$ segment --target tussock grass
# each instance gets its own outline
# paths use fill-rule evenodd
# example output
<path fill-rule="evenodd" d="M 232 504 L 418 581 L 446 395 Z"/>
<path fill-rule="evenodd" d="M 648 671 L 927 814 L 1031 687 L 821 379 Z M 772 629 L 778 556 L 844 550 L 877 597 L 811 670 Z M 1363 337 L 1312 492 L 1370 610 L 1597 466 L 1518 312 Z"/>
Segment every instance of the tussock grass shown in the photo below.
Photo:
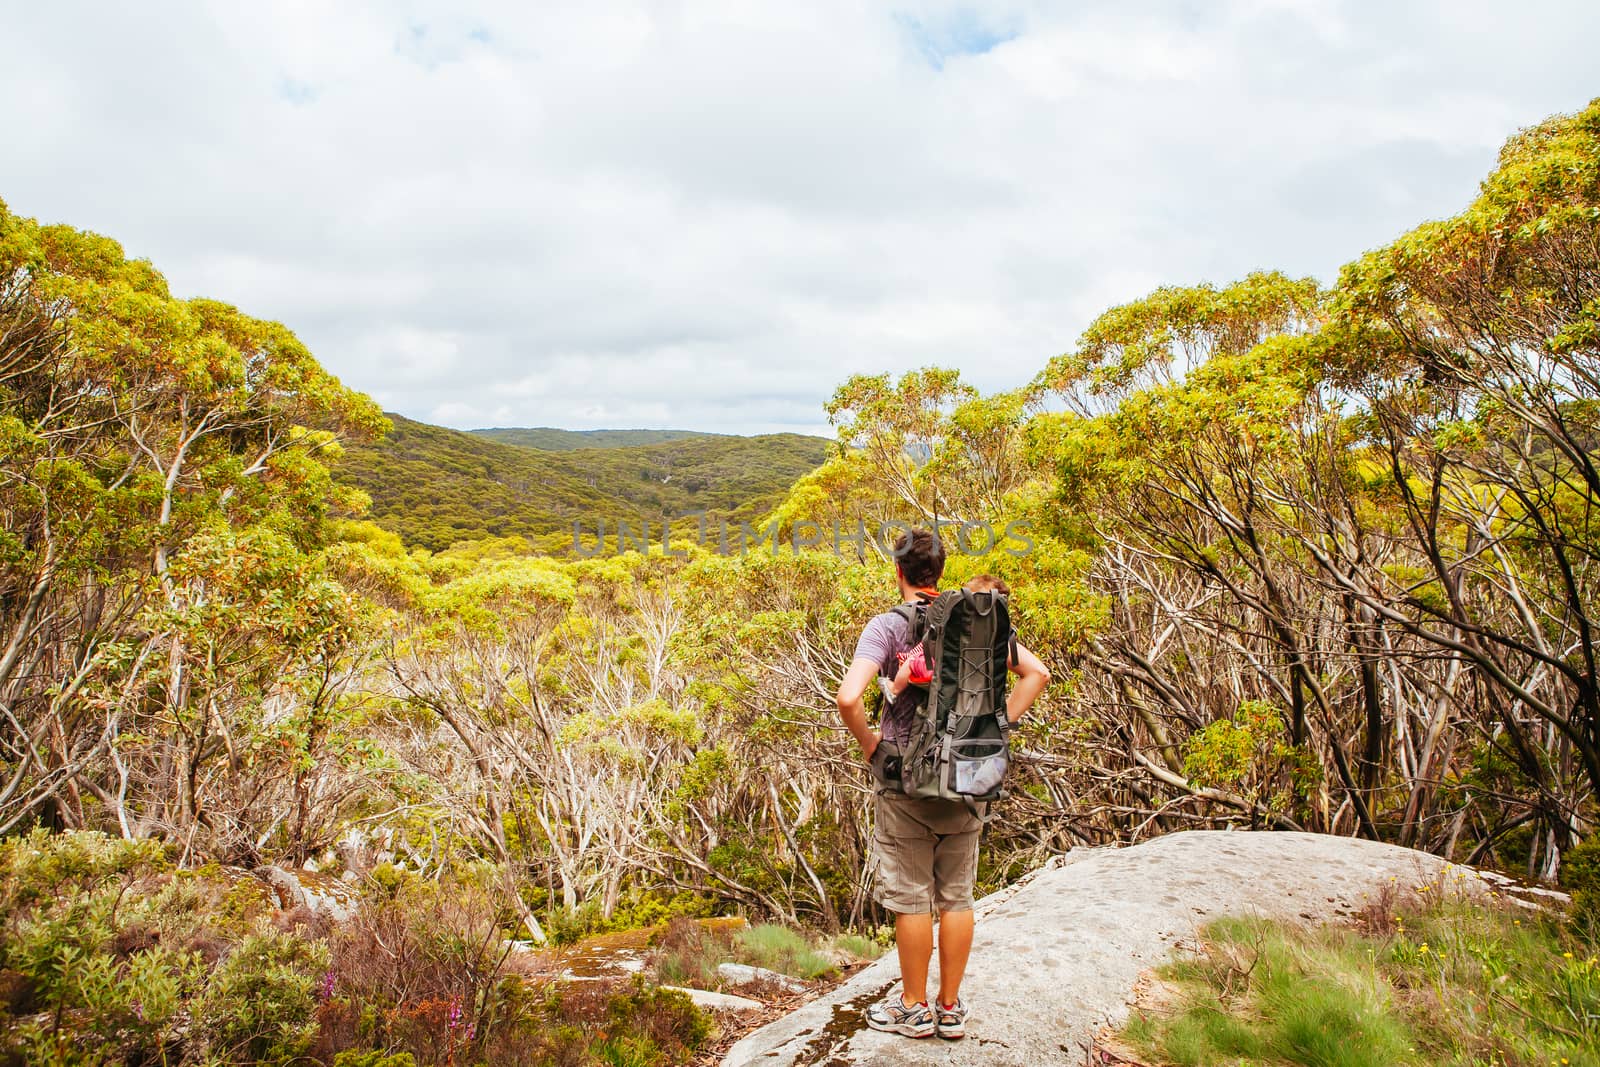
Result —
<path fill-rule="evenodd" d="M 1600 1067 L 1600 950 L 1591 934 L 1552 915 L 1537 916 L 1514 907 L 1419 898 L 1401 906 L 1393 893 L 1365 914 L 1359 928 L 1309 928 L 1258 919 L 1227 919 L 1208 926 L 1201 950 L 1162 969 L 1160 975 L 1176 993 L 1166 1008 L 1137 1011 L 1123 1038 L 1153 1061 L 1188 1067 L 1299 1064 L 1309 1067 L 1388 1067 L 1399 1063 L 1472 1067 Z"/>
<path fill-rule="evenodd" d="M 822 976 L 834 969 L 831 959 L 817 950 L 805 936 L 786 927 L 772 924 L 763 924 L 739 930 L 735 939 L 740 962 L 761 967 L 794 977 L 808 980 Z"/>
<path fill-rule="evenodd" d="M 832 960 L 803 933 L 776 924 L 764 924 L 733 931 L 709 929 L 691 920 L 674 919 L 658 942 L 654 965 L 655 978 L 662 983 L 717 990 L 723 983 L 717 969 L 721 962 L 735 962 L 760 967 L 791 977 L 812 981 L 835 970 Z"/>
<path fill-rule="evenodd" d="M 860 934 L 840 934 L 833 942 L 835 948 L 857 959 L 875 960 L 885 952 L 885 946 L 877 941 Z"/>

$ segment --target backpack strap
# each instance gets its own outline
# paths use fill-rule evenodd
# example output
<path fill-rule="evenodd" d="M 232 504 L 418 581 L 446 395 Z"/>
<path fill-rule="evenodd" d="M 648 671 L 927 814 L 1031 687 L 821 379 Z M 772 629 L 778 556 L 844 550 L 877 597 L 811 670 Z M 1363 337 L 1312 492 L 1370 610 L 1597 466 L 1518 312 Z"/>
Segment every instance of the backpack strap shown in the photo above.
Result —
<path fill-rule="evenodd" d="M 995 817 L 992 800 L 983 802 L 983 809 L 980 813 L 976 802 L 969 797 L 962 796 L 962 801 L 967 811 L 984 827 L 988 826 Z"/>
<path fill-rule="evenodd" d="M 917 602 L 898 604 L 891 609 L 894 614 L 906 620 L 908 625 L 909 645 L 914 647 L 923 640 L 927 630 L 927 609 L 930 599 L 924 594 L 919 593 Z M 925 716 L 925 705 L 924 713 L 918 714 L 911 724 L 910 734 L 902 741 L 902 771 L 913 763 L 914 758 L 923 754 L 928 738 L 924 732 Z M 926 702 L 926 692 L 922 696 Z"/>
<path fill-rule="evenodd" d="M 924 603 L 901 603 L 892 609 L 893 614 L 900 616 L 907 621 L 911 638 L 911 644 L 915 645 L 921 637 L 919 630 L 924 627 L 925 620 Z"/>

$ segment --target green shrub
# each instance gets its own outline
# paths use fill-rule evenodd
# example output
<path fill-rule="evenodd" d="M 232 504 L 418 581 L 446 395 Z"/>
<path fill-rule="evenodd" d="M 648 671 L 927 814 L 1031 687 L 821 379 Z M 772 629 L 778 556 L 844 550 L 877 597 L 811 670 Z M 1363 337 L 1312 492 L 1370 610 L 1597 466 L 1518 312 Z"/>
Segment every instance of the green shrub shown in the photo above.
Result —
<path fill-rule="evenodd" d="M 606 1067 L 657 1067 L 665 1060 L 662 1053 L 648 1038 L 613 1036 L 605 1039 L 591 1047 L 590 1053 L 598 1062 Z"/>
<path fill-rule="evenodd" d="M 1559 880 L 1561 885 L 1569 891 L 1600 888 L 1600 836 L 1592 836 L 1563 854 Z"/>
<path fill-rule="evenodd" d="M 89 895 L 113 882 L 127 882 L 161 873 L 171 868 L 162 844 L 152 840 L 127 841 L 98 832 L 83 831 L 56 834 L 40 829 L 21 837 L 0 839 L 0 915 L 8 916 L 44 903 Z"/>
<path fill-rule="evenodd" d="M 543 919 L 545 930 L 552 943 L 558 946 L 569 945 L 589 936 L 618 931 L 650 928 L 667 923 L 676 918 L 709 918 L 714 914 L 716 902 L 713 898 L 684 891 L 668 895 L 660 892 L 637 893 L 624 898 L 609 917 L 605 917 L 598 901 L 587 901 L 575 909 L 551 908 Z"/>
<path fill-rule="evenodd" d="M 628 988 L 613 994 L 607 1007 L 613 1035 L 640 1039 L 656 1050 L 657 1058 L 651 1062 L 658 1065 L 680 1062 L 702 1048 L 711 1035 L 712 1026 L 706 1015 L 697 1008 L 686 994 L 645 984 L 642 980 L 635 979 Z"/>
<path fill-rule="evenodd" d="M 1575 918 L 1582 922 L 1600 925 L 1600 834 L 1589 838 L 1563 854 L 1559 877 L 1560 884 L 1573 896 Z"/>
<path fill-rule="evenodd" d="M 49 1004 L 70 1003 L 71 992 L 62 988 L 68 964 L 96 954 L 111 943 L 117 931 L 116 908 L 130 885 L 155 877 L 167 867 L 164 851 L 154 842 L 128 842 L 95 832 L 57 834 L 35 831 L 23 837 L 0 840 L 0 921 L 4 921 L 4 936 L 0 936 L 0 969 L 15 970 L 25 977 L 38 1001 Z"/>
<path fill-rule="evenodd" d="M 583 938 L 604 931 L 605 925 L 599 903 L 591 900 L 584 903 L 575 909 L 560 908 L 551 912 L 544 923 L 545 931 L 551 943 L 556 946 L 563 946 L 575 943 Z"/>
<path fill-rule="evenodd" d="M 410 1053 L 388 1054 L 382 1051 L 365 1051 L 347 1050 L 337 1054 L 333 1061 L 333 1067 L 416 1067 L 416 1061 Z"/>
<path fill-rule="evenodd" d="M 285 1063 L 305 1054 L 316 1034 L 316 994 L 321 977 L 328 971 L 329 954 L 324 944 L 265 928 L 246 938 L 221 962 L 194 1013 L 198 1031 L 212 1057 L 228 1061 L 272 1064 Z"/>
<path fill-rule="evenodd" d="M 635 929 L 657 926 L 678 917 L 709 918 L 715 913 L 716 900 L 712 897 L 685 891 L 680 891 L 670 895 L 657 892 L 644 893 L 624 901 L 614 914 L 610 925 L 611 929 Z"/>
<path fill-rule="evenodd" d="M 605 982 L 561 983 L 548 991 L 539 1028 L 542 1048 L 536 1063 L 585 1063 L 620 1064 L 629 1067 L 662 1067 L 686 1061 L 704 1046 L 711 1034 L 711 1022 L 683 993 L 652 986 L 637 977 L 625 983 Z"/>
<path fill-rule="evenodd" d="M 164 1059 L 179 1037 L 181 1008 L 205 986 L 205 966 L 198 954 L 183 949 L 181 939 L 165 945 L 152 924 L 149 889 L 170 878 L 165 852 L 156 842 L 129 842 L 91 831 L 54 834 L 39 831 L 0 842 L 0 973 L 6 987 L 3 1008 L 18 1015 L 48 1013 L 48 1022 L 17 1026 L 4 1042 L 29 1062 L 65 1063 L 103 1058 L 133 1062 Z"/>

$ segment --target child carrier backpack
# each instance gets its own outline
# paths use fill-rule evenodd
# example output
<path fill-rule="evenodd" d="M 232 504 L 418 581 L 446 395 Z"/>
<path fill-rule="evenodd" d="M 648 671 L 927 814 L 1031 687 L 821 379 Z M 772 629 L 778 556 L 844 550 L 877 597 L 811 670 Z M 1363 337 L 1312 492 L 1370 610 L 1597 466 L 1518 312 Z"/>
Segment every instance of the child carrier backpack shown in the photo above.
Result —
<path fill-rule="evenodd" d="M 906 795 L 961 800 L 977 815 L 976 803 L 998 800 L 1004 795 L 1003 782 L 1009 766 L 1008 741 L 1011 728 L 1006 709 L 1011 627 L 1006 597 L 998 592 L 953 590 L 893 609 L 909 622 L 913 646 L 920 642 L 931 678 L 923 704 L 901 749 L 900 788 Z"/>

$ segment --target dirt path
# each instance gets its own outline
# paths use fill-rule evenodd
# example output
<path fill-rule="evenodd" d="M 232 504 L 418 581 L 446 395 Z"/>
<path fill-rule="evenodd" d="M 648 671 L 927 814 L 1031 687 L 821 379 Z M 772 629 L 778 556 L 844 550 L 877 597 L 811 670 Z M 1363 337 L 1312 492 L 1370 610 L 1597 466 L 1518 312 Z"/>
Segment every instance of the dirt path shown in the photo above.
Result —
<path fill-rule="evenodd" d="M 1172 834 L 1130 848 L 1082 850 L 979 903 L 977 938 L 962 995 L 972 1009 L 966 1041 L 913 1040 L 866 1030 L 860 1012 L 898 982 L 898 965 L 891 953 L 822 997 L 748 1034 L 726 1052 L 723 1067 L 866 1064 L 887 1066 L 932 1064 L 1034 1067 L 1047 1064 L 1082 1065 L 1095 1032 L 1125 1020 L 1139 973 L 1165 960 L 1209 920 L 1231 914 L 1325 922 L 1352 915 L 1391 883 L 1408 890 L 1484 892 L 1486 884 L 1472 871 L 1413 850 L 1361 840 L 1302 833 L 1196 831 Z"/>

